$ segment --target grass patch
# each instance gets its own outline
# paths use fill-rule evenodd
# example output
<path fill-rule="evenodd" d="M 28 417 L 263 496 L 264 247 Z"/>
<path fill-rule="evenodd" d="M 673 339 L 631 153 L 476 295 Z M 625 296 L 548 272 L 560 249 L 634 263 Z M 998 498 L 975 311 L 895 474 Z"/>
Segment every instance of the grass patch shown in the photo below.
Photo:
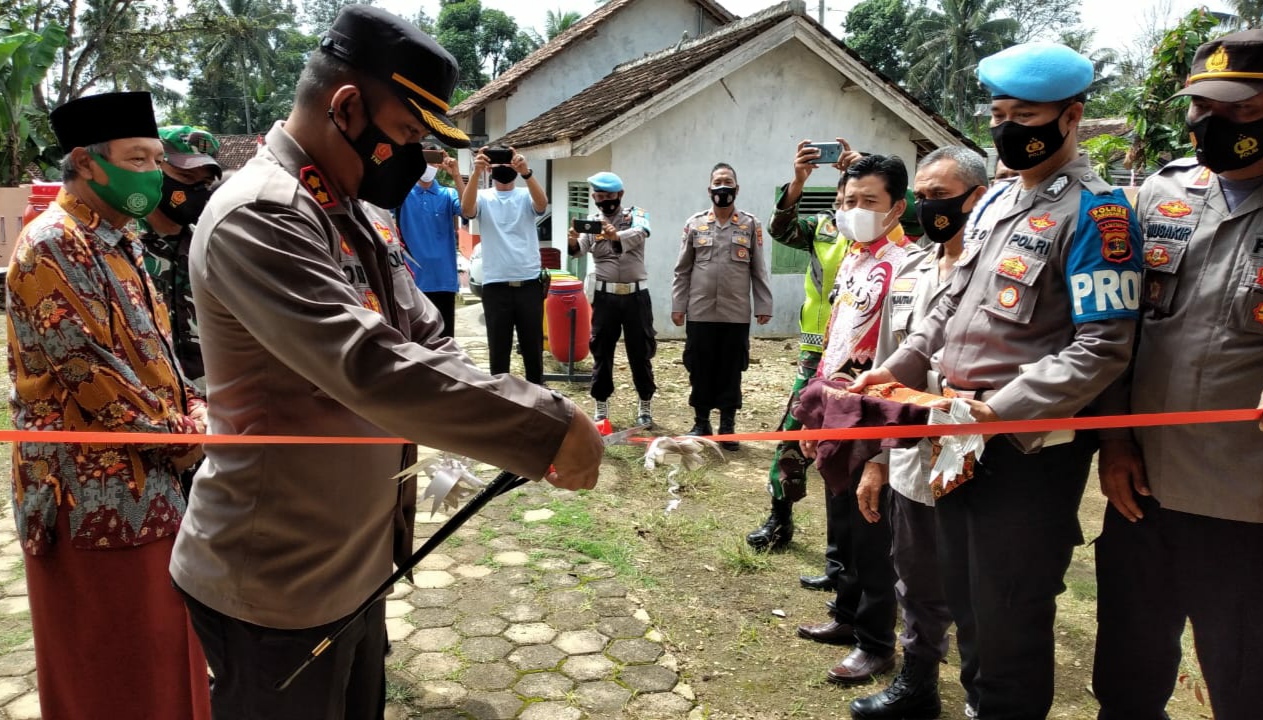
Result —
<path fill-rule="evenodd" d="M 8 401 L 0 402 L 0 429 L 9 430 L 13 429 L 10 413 L 10 407 Z"/>
<path fill-rule="evenodd" d="M 644 578 L 634 563 L 634 537 L 629 530 L 600 526 L 587 507 L 589 503 L 583 493 L 573 499 L 555 500 L 547 506 L 555 515 L 529 528 L 525 533 L 532 545 L 546 547 L 575 552 L 608 565 L 619 575 Z"/>
<path fill-rule="evenodd" d="M 718 550 L 722 564 L 734 575 L 738 576 L 763 572 L 771 568 L 773 563 L 766 553 L 756 553 L 741 539 L 733 539 L 720 546 Z"/>
<path fill-rule="evenodd" d="M 400 683 L 388 678 L 386 682 L 386 699 L 387 703 L 394 703 L 410 706 L 416 698 L 415 690 L 407 683 Z"/>
<path fill-rule="evenodd" d="M 0 655 L 6 654 L 30 640 L 32 636 L 31 624 L 29 612 L 22 612 L 17 614 L 0 617 Z"/>
<path fill-rule="evenodd" d="M 478 528 L 478 535 L 481 542 L 485 543 L 495 539 L 500 536 L 500 532 L 495 528 L 488 525 L 485 525 Z"/>

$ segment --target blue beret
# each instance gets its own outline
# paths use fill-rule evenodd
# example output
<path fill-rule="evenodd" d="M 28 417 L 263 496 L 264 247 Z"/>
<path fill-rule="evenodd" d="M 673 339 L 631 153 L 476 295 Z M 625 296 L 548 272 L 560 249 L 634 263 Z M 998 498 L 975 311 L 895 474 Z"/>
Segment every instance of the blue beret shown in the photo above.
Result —
<path fill-rule="evenodd" d="M 1071 98 L 1085 91 L 1094 79 L 1094 64 L 1087 58 L 1062 44 L 1050 42 L 1030 42 L 1013 46 L 978 61 L 977 74 L 982 84 L 997 98 L 1006 97 L 1035 102 L 1053 102 Z"/>
<path fill-rule="evenodd" d="M 593 190 L 599 192 L 618 192 L 623 190 L 623 182 L 616 174 L 607 171 L 598 173 L 588 178 L 587 180 Z"/>

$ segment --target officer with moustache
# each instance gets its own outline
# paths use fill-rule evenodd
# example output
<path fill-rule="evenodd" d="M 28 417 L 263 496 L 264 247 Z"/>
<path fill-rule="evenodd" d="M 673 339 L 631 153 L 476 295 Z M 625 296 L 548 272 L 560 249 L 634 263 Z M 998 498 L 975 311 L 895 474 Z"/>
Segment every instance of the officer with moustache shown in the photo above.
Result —
<path fill-rule="evenodd" d="M 1081 413 L 1122 373 L 1130 359 L 1139 309 L 1140 259 L 1139 229 L 1126 197 L 1096 176 L 1077 148 L 1077 131 L 1094 68 L 1091 61 L 1061 44 L 1038 42 L 1017 45 L 980 61 L 977 73 L 992 95 L 990 130 L 1001 160 L 1018 173 L 1018 180 L 996 186 L 975 208 L 965 229 L 964 248 L 945 294 L 911 336 L 880 368 L 861 375 L 851 389 L 894 380 L 922 388 L 931 379 L 967 398 L 977 421 L 1059 418 Z M 938 548 L 948 604 L 960 631 L 963 683 L 971 692 L 968 702 L 982 718 L 1044 718 L 1052 705 L 1056 601 L 1074 546 L 1083 542 L 1077 514 L 1096 444 L 1093 434 L 1038 434 L 991 436 L 972 479 L 937 502 Z"/>
<path fill-rule="evenodd" d="M 1175 685 L 1186 619 L 1192 622 L 1198 658 L 1217 720 L 1257 718 L 1263 705 L 1263 628 L 1257 610 L 1263 602 L 1263 485 L 1257 478 L 1263 462 L 1263 444 L 1253 423 L 1213 425 L 1176 425 L 1109 432 L 1102 440 L 1100 468 L 1101 489 L 1109 500 L 1102 535 L 1095 544 L 1098 587 L 1098 629 L 1093 687 L 1101 706 L 1099 720 L 1160 720 Z M 1109 393 L 1106 413 L 1156 413 L 1241 408 L 1263 385 L 1263 30 L 1250 30 L 1222 36 L 1197 48 L 1187 86 L 1176 95 L 1191 98 L 1186 120 L 1196 147 L 1196 157 L 1173 161 L 1143 183 L 1136 203 L 1144 236 L 1143 314 L 1131 373 Z"/>

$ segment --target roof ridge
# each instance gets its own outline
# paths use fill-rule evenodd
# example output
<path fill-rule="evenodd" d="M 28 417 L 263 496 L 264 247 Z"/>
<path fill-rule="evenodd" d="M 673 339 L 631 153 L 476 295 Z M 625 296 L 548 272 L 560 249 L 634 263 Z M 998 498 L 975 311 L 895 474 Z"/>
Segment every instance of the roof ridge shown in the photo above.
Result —
<path fill-rule="evenodd" d="M 717 36 L 743 31 L 775 17 L 806 14 L 805 0 L 783 0 L 782 2 L 745 17 L 717 27 L 709 32 L 667 48 L 646 54 L 642 57 L 619 64 L 611 70 L 611 74 L 622 71 L 681 52 L 687 51 L 712 40 Z"/>

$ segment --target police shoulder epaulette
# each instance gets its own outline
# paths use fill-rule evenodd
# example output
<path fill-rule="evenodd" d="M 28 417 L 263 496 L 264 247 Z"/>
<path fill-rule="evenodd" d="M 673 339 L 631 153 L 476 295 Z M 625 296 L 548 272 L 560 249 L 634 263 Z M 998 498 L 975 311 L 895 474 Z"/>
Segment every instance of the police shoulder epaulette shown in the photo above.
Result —
<path fill-rule="evenodd" d="M 1114 186 L 1106 182 L 1098 175 L 1095 172 L 1089 171 L 1082 174 L 1079 179 L 1086 190 L 1094 195 L 1105 195 L 1110 194 L 1114 191 Z"/>

